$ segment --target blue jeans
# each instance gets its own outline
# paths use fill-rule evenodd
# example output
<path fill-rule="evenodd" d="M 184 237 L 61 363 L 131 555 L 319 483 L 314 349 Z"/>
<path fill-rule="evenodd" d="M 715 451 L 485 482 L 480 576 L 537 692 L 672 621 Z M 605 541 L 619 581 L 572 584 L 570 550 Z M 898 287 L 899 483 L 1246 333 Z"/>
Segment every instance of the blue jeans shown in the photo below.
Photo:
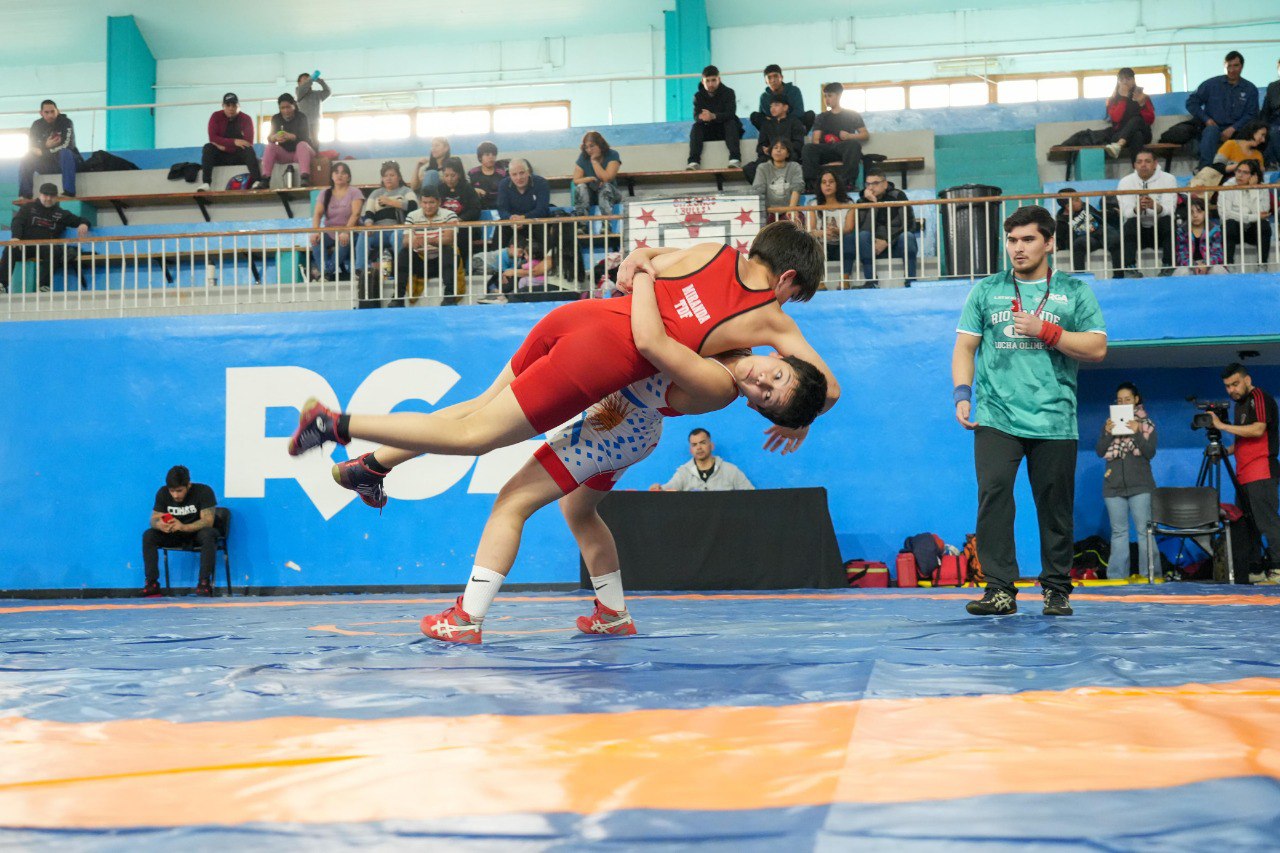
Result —
<path fill-rule="evenodd" d="M 353 268 L 358 271 L 366 267 L 371 254 L 376 256 L 374 260 L 375 265 L 379 262 L 384 251 L 389 251 L 393 257 L 397 254 L 399 247 L 396 238 L 401 232 L 388 229 L 359 233 Z"/>
<path fill-rule="evenodd" d="M 878 258 L 891 257 L 897 259 L 906 258 L 907 279 L 915 279 L 918 250 L 918 239 L 915 233 L 905 232 L 896 239 L 888 241 L 889 245 L 880 254 L 874 254 L 873 249 L 874 235 L 868 231 L 857 231 L 856 236 L 858 254 L 862 267 L 863 277 L 869 281 L 874 280 L 874 260 Z M 844 271 L 846 275 L 851 274 L 855 259 L 852 243 L 855 235 L 851 232 L 845 236 L 845 248 Z"/>
<path fill-rule="evenodd" d="M 1145 576 L 1147 569 L 1147 551 L 1146 528 L 1151 518 L 1151 492 L 1127 497 L 1105 497 L 1104 501 L 1111 524 L 1111 551 L 1107 574 L 1108 579 L 1126 579 L 1130 573 L 1129 557 L 1130 553 L 1129 519 L 1131 514 L 1138 536 L 1139 566 L 1135 568 L 1140 575 Z"/>
<path fill-rule="evenodd" d="M 19 195 L 24 198 L 34 198 L 34 173 L 49 174 L 56 171 L 61 173 L 63 193 L 73 195 L 76 191 L 76 172 L 83 161 L 78 151 L 73 148 L 65 148 L 55 154 L 51 153 L 38 156 L 29 154 L 22 158 L 19 168 Z"/>
<path fill-rule="evenodd" d="M 315 268 L 321 269 L 326 277 L 334 278 L 338 272 L 345 274 L 350 271 L 351 244 L 341 246 L 335 237 L 324 233 L 320 242 L 312 248 L 312 255 Z"/>

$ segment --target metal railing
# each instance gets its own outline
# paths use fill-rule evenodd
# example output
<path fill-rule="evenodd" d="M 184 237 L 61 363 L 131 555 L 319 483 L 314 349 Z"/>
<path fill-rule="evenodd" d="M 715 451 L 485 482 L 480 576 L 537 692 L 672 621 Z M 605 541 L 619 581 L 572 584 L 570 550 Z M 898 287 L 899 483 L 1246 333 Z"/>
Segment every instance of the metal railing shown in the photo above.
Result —
<path fill-rule="evenodd" d="M 0 320 L 140 314 L 391 307 L 569 299 L 607 293 L 600 281 L 625 253 L 622 216 L 598 216 L 414 226 L 365 226 L 103 237 L 4 243 L 0 272 L 9 288 L 0 297 Z M 973 280 L 1007 268 L 1002 224 L 1007 215 L 1027 204 L 1042 204 L 1059 215 L 1055 268 L 1096 278 L 1266 271 L 1280 258 L 1280 231 L 1274 224 L 1280 185 L 1098 192 L 777 208 L 770 215 L 797 219 L 827 248 L 825 287 L 830 290 L 902 284 L 917 280 Z M 1207 215 L 1202 228 L 1194 227 L 1192 209 L 1202 205 Z"/>

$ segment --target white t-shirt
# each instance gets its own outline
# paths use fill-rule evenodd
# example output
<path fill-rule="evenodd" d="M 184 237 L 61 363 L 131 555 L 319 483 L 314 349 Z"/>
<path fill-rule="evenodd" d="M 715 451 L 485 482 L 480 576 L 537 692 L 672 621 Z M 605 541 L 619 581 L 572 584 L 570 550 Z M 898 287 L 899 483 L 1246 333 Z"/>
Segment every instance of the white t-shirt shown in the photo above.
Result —
<path fill-rule="evenodd" d="M 406 216 L 406 224 L 421 227 L 459 221 L 457 214 L 448 209 L 440 207 L 434 216 L 428 218 L 420 208 L 413 211 Z M 428 228 L 426 232 L 428 239 L 424 242 L 425 248 L 424 257 L 434 258 L 439 256 L 440 236 L 446 229 L 438 229 L 432 230 Z M 447 229 L 455 232 L 457 229 Z"/>

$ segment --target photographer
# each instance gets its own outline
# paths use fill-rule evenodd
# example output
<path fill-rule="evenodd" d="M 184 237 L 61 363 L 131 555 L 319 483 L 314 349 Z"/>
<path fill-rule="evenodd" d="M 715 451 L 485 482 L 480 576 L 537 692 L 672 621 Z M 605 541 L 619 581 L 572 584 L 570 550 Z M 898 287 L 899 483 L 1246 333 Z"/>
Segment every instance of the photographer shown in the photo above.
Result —
<path fill-rule="evenodd" d="M 1280 583 L 1280 463 L 1277 459 L 1278 442 L 1278 418 L 1276 401 L 1270 394 L 1254 386 L 1245 367 L 1238 363 L 1231 363 L 1221 373 L 1228 394 L 1235 402 L 1232 424 L 1223 423 L 1216 413 L 1210 412 L 1213 427 L 1236 436 L 1236 441 L 1226 452 L 1236 456 L 1236 476 L 1249 513 L 1266 542 L 1269 557 L 1265 573 L 1248 575 L 1251 583 Z"/>
<path fill-rule="evenodd" d="M 1104 501 L 1111 524 L 1111 550 L 1107 573 L 1107 580 L 1127 580 L 1130 574 L 1129 520 L 1131 515 L 1138 534 L 1138 573 L 1144 573 L 1147 565 L 1146 527 L 1151 517 L 1151 501 L 1155 486 L 1150 460 L 1155 456 L 1157 441 L 1154 424 L 1147 415 L 1139 391 L 1133 383 L 1123 381 L 1116 390 L 1115 406 L 1133 405 L 1135 417 L 1124 424 L 1116 424 L 1108 417 L 1097 442 L 1096 453 L 1106 460 L 1103 489 Z"/>

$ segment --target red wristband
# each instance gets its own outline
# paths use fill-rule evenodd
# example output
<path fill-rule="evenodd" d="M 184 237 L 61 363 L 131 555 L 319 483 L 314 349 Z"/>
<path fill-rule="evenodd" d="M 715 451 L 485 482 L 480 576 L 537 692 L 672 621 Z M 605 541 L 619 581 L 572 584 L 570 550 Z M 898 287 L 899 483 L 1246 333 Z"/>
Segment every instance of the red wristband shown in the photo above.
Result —
<path fill-rule="evenodd" d="M 1061 326 L 1047 321 L 1042 321 L 1042 327 L 1040 332 L 1038 338 L 1051 347 L 1056 346 L 1060 339 L 1064 331 Z"/>

